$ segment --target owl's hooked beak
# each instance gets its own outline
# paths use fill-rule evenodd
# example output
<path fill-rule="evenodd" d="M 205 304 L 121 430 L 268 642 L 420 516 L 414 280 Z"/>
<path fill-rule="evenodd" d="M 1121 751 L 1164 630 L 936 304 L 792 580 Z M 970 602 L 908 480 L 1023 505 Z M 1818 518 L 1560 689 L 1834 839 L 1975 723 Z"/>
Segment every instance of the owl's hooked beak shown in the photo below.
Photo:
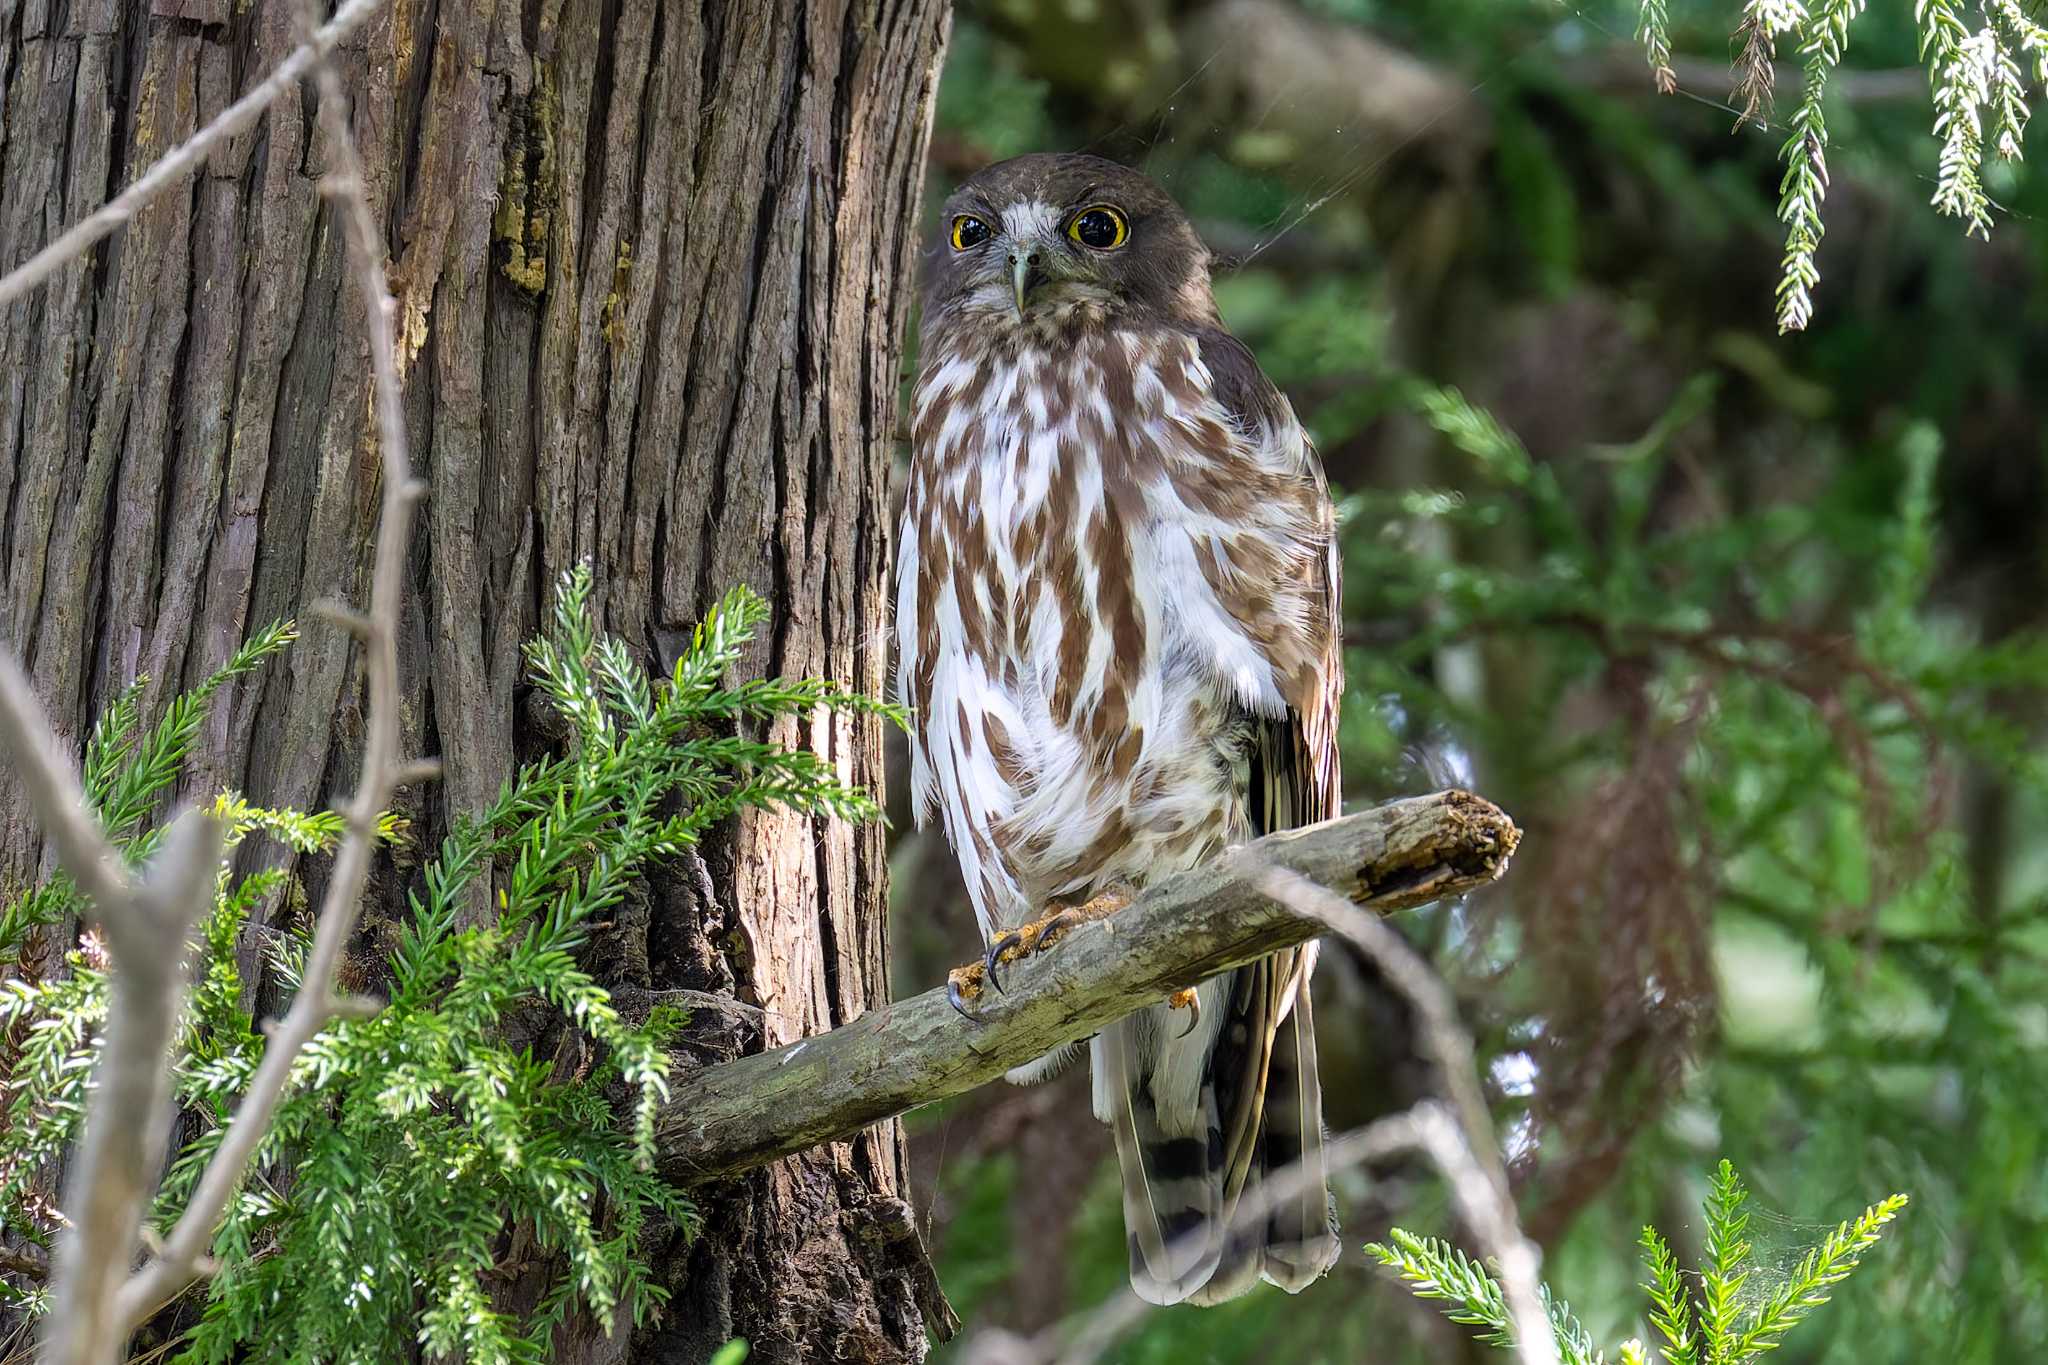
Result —
<path fill-rule="evenodd" d="M 1019 252 L 1011 256 L 1011 279 L 1016 310 L 1019 320 L 1023 318 L 1030 273 L 1034 264 L 1033 258 L 1029 252 Z"/>
<path fill-rule="evenodd" d="M 1024 315 L 1028 295 L 1032 289 L 1047 282 L 1047 273 L 1041 268 L 1039 248 L 1030 244 L 1019 244 L 1011 247 L 1009 254 L 1011 283 L 1017 315 L 1021 322 Z"/>

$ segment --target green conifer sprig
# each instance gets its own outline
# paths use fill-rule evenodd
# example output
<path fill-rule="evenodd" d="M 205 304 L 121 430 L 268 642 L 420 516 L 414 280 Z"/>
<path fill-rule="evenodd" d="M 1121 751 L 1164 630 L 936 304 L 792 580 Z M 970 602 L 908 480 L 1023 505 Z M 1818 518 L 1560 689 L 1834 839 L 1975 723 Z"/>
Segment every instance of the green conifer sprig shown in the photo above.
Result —
<path fill-rule="evenodd" d="M 1776 1348 L 1788 1330 L 1830 1298 L 1830 1290 L 1856 1269 L 1865 1253 L 1878 1242 L 1884 1229 L 1907 1204 L 1907 1196 L 1896 1194 L 1867 1209 L 1853 1221 L 1839 1224 L 1819 1245 L 1809 1250 L 1791 1277 L 1765 1300 L 1731 1352 L 1730 1359 L 1743 1362 Z"/>
<path fill-rule="evenodd" d="M 1830 75 L 1841 62 L 1851 21 L 1863 10 L 1863 0 L 1819 0 L 1806 19 L 1801 47 L 1805 83 L 1789 123 L 1789 135 L 1780 153 L 1787 167 L 1780 186 L 1779 219 L 1785 224 L 1786 245 L 1777 292 L 1778 324 L 1781 332 L 1805 329 L 1813 314 L 1811 290 L 1820 279 L 1816 255 L 1825 230 L 1820 211 L 1829 183 L 1826 155 L 1829 139 L 1822 105 Z"/>
<path fill-rule="evenodd" d="M 1668 1245 L 1653 1227 L 1645 1226 L 1640 1240 L 1650 1277 L 1643 1286 L 1651 1301 L 1650 1323 L 1663 1338 L 1665 1359 L 1672 1365 L 1699 1365 L 1699 1334 L 1695 1322 L 1692 1298 L 1684 1283 L 1680 1268 Z"/>
<path fill-rule="evenodd" d="M 89 734 L 82 755 L 82 784 L 87 800 L 113 843 L 134 866 L 145 862 L 156 846 L 158 831 L 142 828 L 183 767 L 216 695 L 225 684 L 250 673 L 297 638 L 293 621 L 274 622 L 255 633 L 215 672 L 190 691 L 175 696 L 148 734 L 140 734 L 139 701 L 150 680 L 139 676 L 104 709 Z M 0 962 L 18 957 L 28 937 L 37 927 L 59 923 L 80 910 L 81 903 L 71 878 L 61 872 L 0 907 Z"/>
<path fill-rule="evenodd" d="M 1995 30 L 1987 28 L 1972 36 L 1967 29 L 1959 0 L 1916 0 L 1916 17 L 1921 29 L 1921 59 L 1926 63 L 1936 112 L 1934 134 L 1941 142 L 1933 206 L 1942 214 L 1963 219 L 1966 231 L 1988 238 L 1991 223 L 1989 203 L 1979 170 L 1984 157 L 1982 109 L 1992 101 L 1991 85 L 1999 47 Z"/>
<path fill-rule="evenodd" d="M 1730 1162 L 1724 1159 L 1714 1174 L 1705 1207 L 1707 1229 L 1706 1246 L 1707 1259 L 1701 1274 L 1702 1288 L 1701 1323 L 1710 1365 L 1724 1365 L 1725 1343 L 1731 1341 L 1739 1315 L 1742 1292 L 1748 1278 L 1752 1246 L 1745 1236 L 1749 1220 L 1745 1208 L 1747 1196 Z"/>
<path fill-rule="evenodd" d="M 1666 0 L 1640 0 L 1636 39 L 1643 44 L 1656 88 L 1663 94 L 1675 94 L 1678 87 L 1676 74 L 1672 67 L 1668 8 Z"/>
<path fill-rule="evenodd" d="M 1837 1227 L 1807 1251 L 1794 1270 L 1746 1312 L 1744 1288 L 1758 1271 L 1748 1236 L 1747 1195 L 1730 1162 L 1723 1160 L 1714 1174 L 1703 1209 L 1706 1227 L 1706 1261 L 1697 1275 L 1697 1300 L 1666 1241 L 1649 1226 L 1639 1239 L 1649 1274 L 1650 1323 L 1662 1339 L 1665 1365 L 1748 1365 L 1777 1347 L 1791 1328 L 1828 1300 L 1831 1290 L 1853 1272 L 1907 1202 L 1906 1196 L 1894 1194 Z M 1393 1228 L 1387 1244 L 1368 1244 L 1364 1250 L 1422 1298 L 1444 1302 L 1449 1320 L 1480 1328 L 1479 1340 L 1505 1349 L 1515 1344 L 1502 1290 L 1492 1274 L 1449 1243 Z M 1566 1306 L 1544 1286 L 1543 1297 L 1562 1365 L 1603 1365 L 1605 1357 Z M 1616 1348 L 1621 1365 L 1656 1365 L 1657 1354 L 1634 1338 Z"/>
<path fill-rule="evenodd" d="M 1397 1227 L 1389 1232 L 1391 1245 L 1375 1243 L 1366 1245 L 1366 1252 L 1401 1278 L 1418 1297 L 1446 1302 L 1445 1315 L 1453 1322 L 1485 1329 L 1478 1334 L 1482 1342 L 1511 1350 L 1515 1344 L 1512 1321 L 1500 1283 L 1487 1271 L 1449 1243 L 1433 1238 L 1419 1238 Z M 1561 1365 L 1604 1365 L 1604 1355 L 1595 1348 L 1590 1336 L 1562 1300 L 1554 1298 L 1546 1286 L 1540 1289 L 1543 1305 L 1550 1321 Z"/>
<path fill-rule="evenodd" d="M 1987 9 L 2002 35 L 2020 52 L 2032 58 L 2034 78 L 2038 84 L 2048 85 L 2048 27 L 2036 20 L 2018 0 L 1988 0 Z"/>
<path fill-rule="evenodd" d="M 2031 113 L 2024 69 L 2031 67 L 2036 85 L 2048 85 L 2048 30 L 2020 0 L 1978 0 L 1984 24 L 1972 33 L 1964 14 L 1964 0 L 1914 0 L 1920 55 L 1928 74 L 1939 154 L 1933 205 L 1939 213 L 1961 219 L 1967 234 L 1988 237 L 1994 205 L 1984 186 L 1982 169 L 1989 156 L 2019 162 Z M 1794 40 L 1801 58 L 1803 89 L 1785 129 L 1778 214 L 1786 236 L 1776 295 L 1776 315 L 1780 333 L 1805 329 L 1814 314 L 1813 290 L 1820 280 L 1817 252 L 1825 230 L 1820 211 L 1828 185 L 1826 154 L 1830 140 L 1823 107 L 1831 75 L 1843 60 L 1850 25 L 1864 12 L 1865 0 L 1744 0 L 1735 32 L 1742 45 L 1734 69 L 1737 122 L 1767 124 L 1779 41 Z M 1642 44 L 1659 91 L 1675 93 L 1668 0 L 1638 0 L 1637 41 Z"/>

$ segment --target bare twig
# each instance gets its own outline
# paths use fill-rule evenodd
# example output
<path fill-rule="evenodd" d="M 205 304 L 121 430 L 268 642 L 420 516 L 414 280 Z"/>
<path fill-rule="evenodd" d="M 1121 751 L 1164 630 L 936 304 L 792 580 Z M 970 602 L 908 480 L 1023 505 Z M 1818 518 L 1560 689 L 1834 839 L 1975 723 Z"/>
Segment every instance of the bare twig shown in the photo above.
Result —
<path fill-rule="evenodd" d="M 0 750 L 10 760 L 64 868 L 90 901 L 89 918 L 102 929 L 111 958 L 109 1024 L 80 1154 L 70 1171 L 64 1204 L 72 1227 L 59 1245 L 46 1358 L 61 1365 L 104 1365 L 117 1359 L 128 1332 L 116 1321 L 115 1301 L 134 1254 L 144 1208 L 153 1189 L 167 1127 L 167 1056 L 182 992 L 181 960 L 187 932 L 210 901 L 222 834 L 215 820 L 190 810 L 176 822 L 140 882 L 131 877 L 90 810 L 69 759 L 17 662 L 0 650 Z"/>
<path fill-rule="evenodd" d="M 346 243 L 366 307 L 385 482 L 369 615 L 364 622 L 371 704 L 362 783 L 346 811 L 347 823 L 307 968 L 308 983 L 273 1036 L 256 1075 L 182 1218 L 156 1257 L 132 1278 L 127 1275 L 167 1130 L 167 1056 L 181 993 L 180 959 L 188 931 L 211 897 L 221 832 L 210 818 L 189 813 L 177 823 L 141 885 L 135 885 L 93 821 L 65 754 L 16 662 L 0 655 L 0 740 L 65 868 L 91 902 L 113 958 L 107 1040 L 84 1138 L 66 1201 L 76 1228 L 60 1250 L 47 1358 L 63 1365 L 104 1365 L 117 1359 L 131 1329 L 204 1270 L 206 1244 L 267 1127 L 299 1051 L 331 1018 L 360 1008 L 333 991 L 334 968 L 355 921 L 379 817 L 398 778 L 419 773 L 398 754 L 396 634 L 412 505 L 420 494 L 407 458 L 381 242 L 368 204 L 338 85 L 322 65 L 322 123 L 338 172 L 328 187 L 342 204 Z M 0 304 L 17 297 L 131 217 L 139 207 L 195 169 L 215 144 L 246 126 L 375 8 L 378 0 L 354 0 L 318 31 L 302 16 L 303 44 L 263 83 L 117 197 L 0 282 Z"/>
<path fill-rule="evenodd" d="M 1445 1175 L 1460 1213 L 1496 1266 L 1513 1329 L 1516 1352 L 1524 1365 L 1559 1365 L 1556 1337 L 1540 1293 L 1540 1251 L 1522 1231 L 1513 1199 L 1496 1176 L 1497 1160 L 1480 1160 L 1482 1151 L 1489 1158 L 1498 1156 L 1495 1147 L 1478 1145 L 1447 1109 L 1417 1107 L 1419 1144 Z"/>
<path fill-rule="evenodd" d="M 1322 1166 L 1314 1170 L 1300 1162 L 1268 1175 L 1246 1193 L 1231 1216 L 1225 1236 L 1252 1227 L 1311 1183 L 1326 1180 L 1330 1175 L 1415 1150 L 1430 1158 L 1446 1177 L 1460 1212 L 1491 1248 L 1507 1235 L 1499 1226 L 1487 1176 L 1474 1159 L 1456 1116 L 1440 1101 L 1425 1099 L 1411 1108 L 1326 1141 Z M 1158 1307 L 1125 1288 L 1085 1313 L 1026 1339 L 1000 1329 L 978 1332 L 964 1344 L 964 1365 L 1094 1365 L 1116 1342 Z M 1539 1357 L 1555 1362 L 1554 1339 L 1539 1304 L 1537 1335 L 1531 1338 L 1522 1319 L 1516 1319 L 1518 1341 L 1534 1340 L 1551 1354 Z M 1533 1353 L 1523 1348 L 1524 1365 Z"/>
<path fill-rule="evenodd" d="M 1288 867 L 1268 862 L 1251 876 L 1252 884 L 1295 914 L 1318 923 L 1355 946 L 1415 1010 L 1421 1029 L 1419 1041 L 1440 1075 L 1461 1125 L 1472 1140 L 1492 1178 L 1504 1192 L 1508 1182 L 1491 1129 L 1489 1112 L 1478 1079 L 1477 1066 L 1470 1036 L 1459 1021 L 1455 1004 L 1441 978 L 1398 932 L 1363 912 L 1340 894 Z"/>
<path fill-rule="evenodd" d="M 279 64 L 267 78 L 184 143 L 159 160 L 124 192 L 73 226 L 0 281 L 0 307 L 14 300 L 83 254 L 97 242 L 131 219 L 143 206 L 192 173 L 218 145 L 250 126 L 275 100 L 292 91 L 307 69 L 374 13 L 383 0 L 348 0 L 331 20 Z"/>
<path fill-rule="evenodd" d="M 1233 1210 L 1224 1236 L 1252 1227 L 1314 1183 L 1328 1179 L 1328 1175 L 1423 1147 L 1422 1126 L 1426 1112 L 1432 1111 L 1439 1122 L 1455 1126 L 1438 1103 L 1426 1101 L 1412 1109 L 1386 1117 L 1325 1142 L 1322 1165 L 1313 1170 L 1301 1162 L 1262 1177 L 1257 1185 L 1249 1188 Z M 1059 1365 L 1093 1365 L 1119 1338 L 1158 1307 L 1125 1287 L 1086 1315 L 1075 1330 L 1060 1324 L 1028 1344 L 998 1339 L 993 1350 L 981 1350 L 978 1343 L 967 1352 L 968 1365 L 1024 1365 L 1056 1360 Z"/>
<path fill-rule="evenodd" d="M 1471 1038 L 1458 1020 L 1455 1004 L 1441 979 L 1400 935 L 1341 896 L 1286 867 L 1269 865 L 1253 879 L 1260 888 L 1296 913 L 1318 921 L 1356 947 L 1413 1006 L 1421 1026 L 1420 1041 L 1436 1066 L 1452 1101 L 1451 1112 L 1418 1113 L 1418 1142 L 1448 1179 L 1466 1222 L 1496 1262 L 1522 1365 L 1558 1365 L 1555 1340 L 1539 1291 L 1540 1251 L 1523 1233 L 1479 1080 Z"/>
<path fill-rule="evenodd" d="M 1654 75 L 1645 65 L 1641 45 L 1625 43 L 1565 63 L 1560 72 L 1576 88 L 1594 89 L 1606 93 L 1652 92 L 1655 88 L 1646 78 Z M 1828 96 L 1849 104 L 1898 102 L 1925 99 L 1928 80 L 1924 68 L 1916 67 L 1840 70 L 1830 74 Z M 1667 69 L 1677 84 L 1669 94 L 1725 90 L 1730 82 L 1730 64 L 1726 60 L 1673 55 Z M 1797 63 L 1775 63 L 1765 84 L 1793 92 L 1803 89 L 1805 74 Z M 1720 97 L 1695 94 L 1694 98 L 1710 104 L 1720 105 Z"/>
<path fill-rule="evenodd" d="M 99 913 L 119 913 L 132 893 L 132 883 L 121 861 L 90 812 L 72 762 L 35 695 L 31 683 L 11 653 L 0 648 L 0 751 L 18 776 L 34 814 L 55 849 L 60 864 Z"/>
<path fill-rule="evenodd" d="M 425 490 L 411 477 L 391 320 L 395 306 L 387 290 L 384 246 L 363 188 L 362 169 L 348 124 L 346 98 L 302 7 L 299 18 L 318 74 L 320 124 L 333 170 L 323 188 L 337 204 L 352 272 L 365 308 L 370 360 L 374 376 L 383 487 L 368 614 L 356 624 L 365 644 L 369 699 L 367 733 L 359 787 L 345 809 L 346 833 L 338 850 L 304 974 L 305 985 L 271 1036 L 256 1075 L 180 1218 L 157 1255 L 129 1281 L 120 1296 L 120 1319 L 129 1326 L 139 1323 L 196 1278 L 217 1224 L 270 1124 L 300 1050 L 331 1020 L 358 1007 L 334 991 L 335 967 L 357 919 L 380 814 L 409 766 L 399 752 L 396 642 L 413 506 Z"/>
<path fill-rule="evenodd" d="M 69 1174 L 64 1205 L 74 1228 L 59 1246 L 47 1360 L 64 1365 L 101 1365 L 118 1359 L 128 1331 L 116 1321 L 115 1302 L 134 1253 L 144 1208 L 153 1190 L 168 1129 L 168 1054 L 183 993 L 181 959 L 187 933 L 211 899 L 223 834 L 216 820 L 189 809 L 172 827 L 140 885 L 131 894 L 98 907 L 112 960 L 107 1031 L 81 1147 Z"/>

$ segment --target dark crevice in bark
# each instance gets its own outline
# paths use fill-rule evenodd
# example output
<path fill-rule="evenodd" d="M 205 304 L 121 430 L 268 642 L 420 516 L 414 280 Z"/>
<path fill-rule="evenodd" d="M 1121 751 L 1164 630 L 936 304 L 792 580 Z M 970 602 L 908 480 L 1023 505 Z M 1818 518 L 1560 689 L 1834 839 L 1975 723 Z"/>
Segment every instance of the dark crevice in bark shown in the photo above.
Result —
<path fill-rule="evenodd" d="M 142 458 L 145 466 L 127 471 L 134 485 L 152 491 L 155 501 L 155 539 L 151 564 L 155 579 L 148 597 L 158 599 L 164 586 L 160 577 L 171 560 L 173 537 L 185 529 L 172 524 L 174 480 L 181 473 L 190 478 L 198 472 L 182 468 L 196 456 L 185 440 L 186 427 L 181 409 L 191 401 L 204 401 L 204 383 L 212 377 L 193 374 L 192 358 L 195 330 L 188 311 L 169 361 L 168 392 L 173 395 L 163 432 L 166 445 L 152 468 L 147 454 Z M 147 623 L 153 628 L 182 629 L 184 624 L 151 620 Z M 191 212 L 196 238 L 202 209 L 196 201 Z M 201 266 L 195 258 L 188 256 L 187 270 L 195 278 Z"/>
<path fill-rule="evenodd" d="M 727 14 L 721 7 L 707 6 L 703 10 L 702 41 L 698 55 L 697 87 L 700 91 L 713 92 L 719 88 L 719 76 L 724 67 L 724 49 Z M 700 175 L 705 168 L 700 160 L 695 166 Z M 704 108 L 707 114 L 711 112 L 708 100 Z"/>
<path fill-rule="evenodd" d="M 92 673 L 79 688 L 82 709 L 74 736 L 82 738 L 89 723 L 86 718 L 126 684 L 107 676 L 110 665 L 118 666 L 116 643 L 101 626 L 111 619 L 110 602 L 116 587 L 112 575 L 103 573 L 95 576 L 81 607 L 84 619 L 81 623 L 83 638 L 95 642 Z M 95 518 L 84 515 L 90 512 L 81 496 L 79 524 L 115 525 L 122 488 L 118 473 L 118 455 L 103 456 L 116 460 L 116 477 L 107 478 Z M 93 678 L 104 678 L 104 688 L 95 688 Z M 114 444 L 121 444 L 117 435 Z"/>
<path fill-rule="evenodd" d="M 110 63 L 104 95 L 107 104 L 108 134 L 105 180 L 98 187 L 83 187 L 93 204 L 118 194 L 132 176 L 123 176 L 120 169 L 130 160 L 132 137 L 130 114 L 135 102 L 129 71 L 130 66 L 139 74 L 144 64 L 139 58 L 139 34 L 134 46 L 114 40 L 106 43 Z M 116 236 L 92 255 L 95 273 L 90 297 L 102 298 L 111 284 L 117 257 Z M 71 154 L 67 151 L 64 164 L 71 164 Z M 87 93 L 86 99 L 102 97 Z"/>
<path fill-rule="evenodd" d="M 387 234 L 388 249 L 394 260 L 403 259 L 405 242 L 401 233 L 405 206 L 413 203 L 420 190 L 418 183 L 427 130 L 427 101 L 432 85 L 433 65 L 441 58 L 433 39 L 441 13 L 441 0 L 424 0 L 410 42 L 414 57 L 406 71 L 404 86 L 397 91 L 400 127 L 407 131 L 401 142 L 402 161 L 394 176 Z"/>
<path fill-rule="evenodd" d="M 668 8 L 662 5 L 654 12 L 647 50 L 648 75 L 641 83 L 635 110 L 636 135 L 628 200 L 638 215 L 645 203 L 646 181 L 654 141 L 660 133 L 655 124 L 659 114 L 656 104 L 657 93 L 666 74 L 660 70 L 671 21 Z M 653 222 L 637 220 L 640 237 L 645 238 L 654 232 L 662 216 L 663 207 L 657 204 Z"/>
<path fill-rule="evenodd" d="M 17 471 L 9 470 L 6 484 L 0 487 L 5 496 L 0 496 L 0 548 L 11 547 L 16 543 L 17 523 L 26 483 L 16 475 Z M 13 451 L 27 451 L 29 436 L 29 405 L 23 402 L 15 411 L 11 429 L 6 434 L 5 450 Z M 0 581 L 4 581 L 11 566 L 6 563 L 6 555 L 0 552 Z M 8 642 L 26 657 L 29 641 Z M 6 640 L 7 621 L 0 619 L 0 640 Z M 0 201 L 4 201 L 4 189 L 0 189 Z"/>
<path fill-rule="evenodd" d="M 598 235 L 597 223 L 603 204 L 606 175 L 613 151 L 607 133 L 619 52 L 617 43 L 611 39 L 619 27 L 621 0 L 602 0 L 597 31 L 606 37 L 599 42 L 587 116 L 580 134 L 584 140 L 584 183 L 588 192 L 583 196 L 575 277 L 588 286 L 595 270 L 609 281 L 613 262 L 592 258 L 592 245 Z"/>

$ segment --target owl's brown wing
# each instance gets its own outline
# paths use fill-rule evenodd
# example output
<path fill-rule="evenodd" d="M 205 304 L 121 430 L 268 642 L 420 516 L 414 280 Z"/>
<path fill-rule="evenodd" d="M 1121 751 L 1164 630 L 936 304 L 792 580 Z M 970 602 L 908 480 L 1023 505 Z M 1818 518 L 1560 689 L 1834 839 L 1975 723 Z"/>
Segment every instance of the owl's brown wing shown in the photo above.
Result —
<path fill-rule="evenodd" d="M 1310 984 L 1317 947 L 1312 943 L 1265 958 L 1236 973 L 1230 1015 L 1212 1065 L 1225 1139 L 1224 1208 L 1234 1211 L 1244 1191 L 1265 1175 L 1301 1166 L 1306 1179 L 1259 1224 L 1236 1231 L 1197 1302 L 1216 1302 L 1247 1289 L 1260 1274 L 1294 1293 L 1326 1272 L 1339 1251 L 1324 1165 L 1322 1116 Z M 1216 396 L 1242 431 L 1257 441 L 1294 431 L 1306 494 L 1314 509 L 1312 543 L 1297 547 L 1300 576 L 1287 609 L 1240 616 L 1237 622 L 1275 665 L 1288 707 L 1282 716 L 1247 715 L 1248 811 L 1253 836 L 1318 822 L 1339 813 L 1338 711 L 1342 693 L 1341 567 L 1334 535 L 1334 514 L 1319 461 L 1281 398 L 1236 338 L 1219 333 L 1202 338 L 1202 356 L 1214 379 Z"/>

